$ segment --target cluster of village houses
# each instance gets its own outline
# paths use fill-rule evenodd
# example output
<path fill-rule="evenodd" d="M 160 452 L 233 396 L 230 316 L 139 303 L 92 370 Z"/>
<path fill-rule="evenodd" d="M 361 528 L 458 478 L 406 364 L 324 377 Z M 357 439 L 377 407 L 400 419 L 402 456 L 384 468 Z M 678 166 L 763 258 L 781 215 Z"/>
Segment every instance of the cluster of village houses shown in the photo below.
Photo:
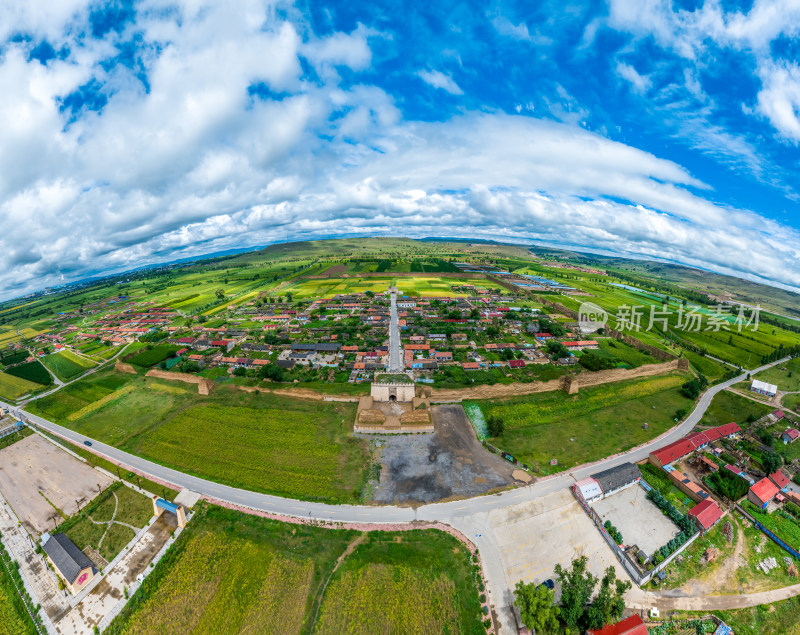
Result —
<path fill-rule="evenodd" d="M 370 380 L 373 372 L 384 369 L 388 354 L 386 337 L 389 320 L 389 305 L 386 294 L 359 293 L 303 302 L 251 302 L 229 307 L 225 318 L 190 322 L 176 310 L 120 299 L 83 308 L 82 319 L 38 337 L 39 343 L 58 349 L 69 346 L 78 348 L 87 341 L 99 341 L 113 345 L 148 339 L 154 332 L 164 336 L 155 343 L 169 343 L 178 347 L 167 367 L 171 368 L 178 360 L 196 363 L 199 369 L 215 366 L 257 369 L 273 363 L 287 370 L 299 365 L 350 371 L 350 381 Z M 567 334 L 559 339 L 538 327 L 537 310 L 514 305 L 516 297 L 465 284 L 455 290 L 471 294 L 467 297 L 401 297 L 398 302 L 404 366 L 421 377 L 447 366 L 457 366 L 465 371 L 499 368 L 522 369 L 531 364 L 573 364 L 577 361 L 571 353 L 555 359 L 544 350 L 546 343 L 557 338 L 569 353 L 598 348 L 598 341 L 580 338 L 578 324 L 566 322 Z"/>

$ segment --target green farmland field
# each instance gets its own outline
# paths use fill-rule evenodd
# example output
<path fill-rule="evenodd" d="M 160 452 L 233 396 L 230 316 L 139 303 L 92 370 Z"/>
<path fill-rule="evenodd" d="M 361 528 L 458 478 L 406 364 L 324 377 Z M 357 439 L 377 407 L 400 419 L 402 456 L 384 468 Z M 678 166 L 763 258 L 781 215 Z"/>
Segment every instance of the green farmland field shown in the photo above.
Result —
<path fill-rule="evenodd" d="M 168 466 L 231 485 L 284 496 L 334 502 L 353 502 L 359 499 L 364 474 L 368 461 L 363 442 L 351 436 L 356 404 L 305 400 L 264 393 L 245 393 L 228 384 L 216 387 L 209 396 L 199 396 L 195 385 L 103 371 L 31 404 L 31 411 L 98 440 Z"/>
<path fill-rule="evenodd" d="M 4 565 L 0 565 L 0 635 L 35 635 L 36 631 L 11 579 Z M 10 566 L 4 549 L 0 544 L 0 557 Z M 22 581 L 17 579 L 17 584 L 22 588 Z"/>
<path fill-rule="evenodd" d="M 92 362 L 69 351 L 60 352 L 45 356 L 42 361 L 57 377 L 63 381 L 69 381 L 80 375 L 96 365 Z"/>
<path fill-rule="evenodd" d="M 133 365 L 144 367 L 149 367 L 159 363 L 172 356 L 176 351 L 180 350 L 181 347 L 175 345 L 164 344 L 155 346 L 149 350 L 145 349 L 142 350 L 128 360 Z"/>
<path fill-rule="evenodd" d="M 360 536 L 358 532 L 287 524 L 211 506 L 203 507 L 107 630 L 108 635 L 191 634 L 280 633 L 288 635 L 317 632 L 371 635 L 375 633 L 460 633 L 477 635 L 485 631 L 480 621 L 479 600 L 468 551 L 452 536 L 436 530 L 401 532 L 377 532 Z M 352 554 L 345 555 L 349 544 L 356 547 Z"/>
<path fill-rule="evenodd" d="M 51 376 L 38 360 L 26 363 L 6 369 L 6 374 L 15 376 L 27 381 L 39 384 L 39 387 L 48 385 L 52 383 Z"/>
<path fill-rule="evenodd" d="M 14 400 L 26 394 L 41 388 L 41 385 L 9 374 L 0 372 L 0 396 L 10 400 Z"/>
<path fill-rule="evenodd" d="M 632 380 L 581 389 L 578 395 L 567 395 L 560 391 L 543 393 L 501 400 L 475 402 L 481 409 L 485 418 L 494 415 L 501 417 L 505 424 L 505 432 L 501 437 L 491 440 L 493 444 L 508 452 L 527 464 L 538 466 L 542 473 L 553 473 L 624 451 L 658 436 L 676 424 L 673 418 L 677 410 L 691 407 L 692 402 L 681 395 L 678 388 L 687 380 L 687 375 L 676 373 L 670 375 Z M 549 465 L 552 459 L 559 461 L 556 466 Z M 642 428 L 646 421 L 648 429 Z"/>

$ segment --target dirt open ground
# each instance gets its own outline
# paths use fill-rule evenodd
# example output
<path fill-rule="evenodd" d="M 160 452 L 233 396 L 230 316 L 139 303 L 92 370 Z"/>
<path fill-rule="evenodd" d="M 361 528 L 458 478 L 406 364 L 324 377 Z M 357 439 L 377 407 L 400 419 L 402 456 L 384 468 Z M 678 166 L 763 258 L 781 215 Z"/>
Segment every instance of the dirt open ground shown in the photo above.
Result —
<path fill-rule="evenodd" d="M 60 509 L 68 516 L 75 514 L 80 504 L 81 508 L 99 493 L 99 488 L 105 489 L 112 483 L 111 479 L 83 463 L 38 435 L 34 434 L 5 448 L 0 451 L 0 490 L 28 531 L 37 536 L 53 528 L 62 520 L 54 506 Z"/>
<path fill-rule="evenodd" d="M 401 435 L 388 435 L 380 437 L 382 470 L 380 482 L 375 491 L 374 500 L 381 503 L 417 504 L 459 497 L 470 497 L 512 484 L 513 465 L 485 450 L 478 441 L 462 407 L 458 405 L 440 405 L 431 408 L 435 431 L 431 434 Z"/>

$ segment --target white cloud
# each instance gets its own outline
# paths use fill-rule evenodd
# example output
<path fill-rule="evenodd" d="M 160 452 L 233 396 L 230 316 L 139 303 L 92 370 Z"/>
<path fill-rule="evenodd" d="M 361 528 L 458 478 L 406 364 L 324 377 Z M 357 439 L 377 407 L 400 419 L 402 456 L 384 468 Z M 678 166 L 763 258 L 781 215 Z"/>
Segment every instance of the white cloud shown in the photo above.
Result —
<path fill-rule="evenodd" d="M 796 144 L 800 139 L 800 118 L 798 114 L 800 110 L 800 67 L 795 63 L 787 63 L 765 63 L 759 70 L 763 85 L 757 96 L 757 110 L 770 121 L 782 137 Z"/>
<path fill-rule="evenodd" d="M 629 82 L 635 92 L 642 94 L 646 93 L 651 87 L 652 83 L 649 78 L 638 73 L 636 69 L 631 65 L 620 62 L 617 65 L 617 74 L 628 82 Z"/>
<path fill-rule="evenodd" d="M 637 256 L 658 257 L 800 287 L 796 232 L 748 212 L 726 208 L 696 194 L 709 188 L 680 165 L 587 131 L 576 125 L 586 114 L 562 88 L 549 112 L 567 123 L 496 113 L 466 113 L 443 122 L 404 121 L 391 95 L 372 85 L 343 85 L 336 69 L 365 69 L 371 58 L 368 28 L 318 39 L 302 21 L 280 19 L 266 4 L 254 2 L 233 13 L 221 5 L 187 1 L 177 12 L 149 11 L 141 4 L 138 18 L 148 90 L 123 65 L 106 71 L 99 64 L 118 43 L 112 33 L 100 45 L 74 46 L 74 57 L 44 65 L 26 58 L 27 43 L 8 44 L 0 63 L 0 115 L 16 124 L 0 128 L 0 290 L 4 297 L 66 280 L 222 249 L 263 244 L 279 239 L 371 234 L 446 235 L 566 243 Z M 83 113 L 69 127 L 57 100 L 93 78 L 110 89 L 102 113 Z M 453 79 L 438 70 L 421 71 L 420 78 L 455 95 L 462 92 Z M 303 75 L 302 60 L 310 61 L 318 73 L 312 80 Z M 68 44 L 77 32 L 64 25 L 59 36 Z M 254 84 L 265 87 L 259 96 L 247 93 Z"/>
<path fill-rule="evenodd" d="M 451 94 L 458 95 L 462 95 L 463 91 L 450 76 L 436 70 L 420 70 L 417 74 L 423 81 L 435 88 L 439 88 Z"/>

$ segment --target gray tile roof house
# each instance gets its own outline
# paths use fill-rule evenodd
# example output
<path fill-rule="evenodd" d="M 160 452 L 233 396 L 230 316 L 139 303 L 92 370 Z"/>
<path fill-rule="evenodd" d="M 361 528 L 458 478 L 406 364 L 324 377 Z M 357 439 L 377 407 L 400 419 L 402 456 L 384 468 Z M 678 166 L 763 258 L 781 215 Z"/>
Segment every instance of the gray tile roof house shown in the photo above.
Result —
<path fill-rule="evenodd" d="M 607 494 L 636 481 L 642 477 L 638 467 L 631 463 L 624 463 L 620 465 L 597 473 L 590 476 L 600 485 L 603 492 Z"/>
<path fill-rule="evenodd" d="M 81 572 L 85 569 L 93 566 L 91 560 L 63 533 L 51 535 L 42 548 L 58 570 L 69 584 L 74 584 Z"/>

